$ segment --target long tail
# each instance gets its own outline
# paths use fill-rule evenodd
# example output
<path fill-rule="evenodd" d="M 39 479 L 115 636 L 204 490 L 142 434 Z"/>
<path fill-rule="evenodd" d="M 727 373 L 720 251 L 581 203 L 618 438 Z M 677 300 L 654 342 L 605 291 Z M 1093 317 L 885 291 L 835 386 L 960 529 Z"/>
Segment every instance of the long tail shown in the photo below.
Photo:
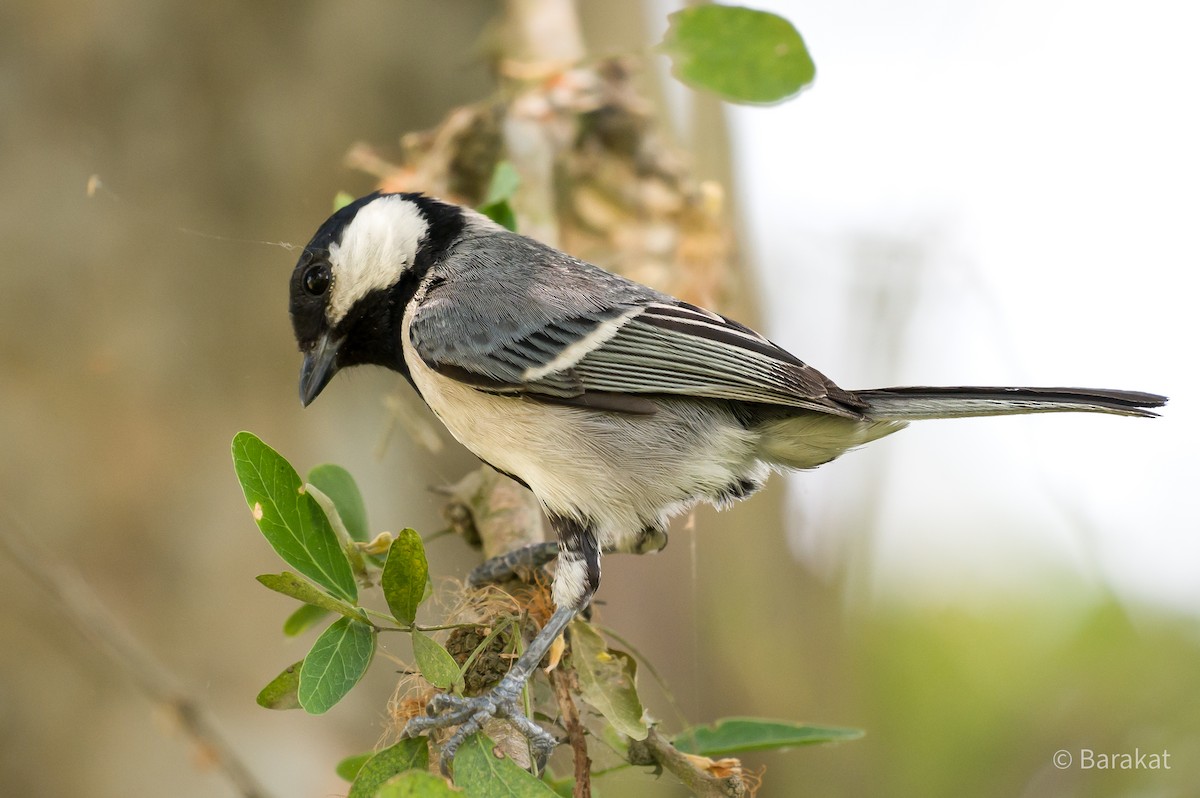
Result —
<path fill-rule="evenodd" d="M 909 420 L 1052 412 L 1092 412 L 1152 418 L 1158 414 L 1146 409 L 1161 407 L 1167 402 L 1167 397 L 1143 392 L 1097 389 L 1024 387 L 895 387 L 883 389 L 856 391 L 855 395 L 867 404 L 866 417 L 875 420 Z"/>

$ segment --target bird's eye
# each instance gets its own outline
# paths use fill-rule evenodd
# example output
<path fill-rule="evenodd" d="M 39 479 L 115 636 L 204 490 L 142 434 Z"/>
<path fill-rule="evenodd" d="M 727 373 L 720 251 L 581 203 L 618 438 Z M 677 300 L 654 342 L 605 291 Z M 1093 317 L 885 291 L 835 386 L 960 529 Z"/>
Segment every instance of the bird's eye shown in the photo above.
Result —
<path fill-rule="evenodd" d="M 302 285 L 306 293 L 313 296 L 321 296 L 328 290 L 332 280 L 329 264 L 324 263 L 316 263 L 309 267 L 302 276 Z"/>

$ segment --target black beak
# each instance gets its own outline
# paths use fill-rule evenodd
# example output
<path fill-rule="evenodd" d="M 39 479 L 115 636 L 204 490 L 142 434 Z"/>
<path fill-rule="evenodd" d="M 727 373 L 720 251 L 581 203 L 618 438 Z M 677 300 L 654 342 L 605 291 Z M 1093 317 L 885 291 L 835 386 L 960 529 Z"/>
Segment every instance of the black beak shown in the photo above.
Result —
<path fill-rule="evenodd" d="M 319 337 L 311 350 L 305 355 L 302 367 L 300 381 L 300 397 L 303 406 L 307 407 L 321 392 L 338 370 L 336 359 L 342 340 L 332 340 L 327 332 Z"/>

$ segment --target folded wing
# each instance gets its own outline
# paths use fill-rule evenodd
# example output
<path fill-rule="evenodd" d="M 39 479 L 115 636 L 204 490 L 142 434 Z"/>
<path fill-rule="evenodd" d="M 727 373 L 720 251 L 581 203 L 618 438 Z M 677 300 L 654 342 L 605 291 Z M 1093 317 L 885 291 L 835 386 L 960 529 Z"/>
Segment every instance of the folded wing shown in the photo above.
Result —
<path fill-rule="evenodd" d="M 483 389 L 503 393 L 519 393 L 537 399 L 633 412 L 654 412 L 653 396 L 678 396 L 741 401 L 813 410 L 850 418 L 860 418 L 865 405 L 811 367 L 743 325 L 710 312 L 637 287 L 647 294 L 575 312 L 533 295 L 485 300 L 464 308 L 463 297 L 435 290 L 417 311 L 410 326 L 410 342 L 424 361 L 437 372 Z M 517 320 L 537 320 L 537 324 L 518 324 Z"/>

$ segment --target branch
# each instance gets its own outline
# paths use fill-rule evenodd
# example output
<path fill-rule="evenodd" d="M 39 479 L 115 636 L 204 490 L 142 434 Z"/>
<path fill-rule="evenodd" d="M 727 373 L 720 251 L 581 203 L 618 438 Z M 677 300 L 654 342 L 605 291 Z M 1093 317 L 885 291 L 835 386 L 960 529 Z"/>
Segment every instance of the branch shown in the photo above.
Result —
<path fill-rule="evenodd" d="M 631 741 L 629 749 L 629 761 L 635 765 L 659 765 L 674 774 L 692 794 L 700 798 L 745 798 L 749 789 L 742 777 L 740 764 L 736 759 L 716 760 L 685 754 L 677 750 L 670 742 L 659 735 L 655 727 L 651 727 L 645 741 Z"/>
<path fill-rule="evenodd" d="M 165 665 L 112 614 L 103 605 L 81 576 L 65 562 L 57 559 L 39 547 L 29 534 L 12 523 L 0 530 L 0 543 L 17 565 L 54 600 L 58 609 L 90 643 L 109 657 L 118 668 L 128 675 L 136 688 L 152 701 L 164 707 L 199 751 L 220 770 L 244 798 L 265 798 L 267 793 L 216 727 L 199 702 L 185 694 Z"/>
<path fill-rule="evenodd" d="M 485 559 L 489 560 L 521 548 L 545 541 L 540 507 L 530 491 L 485 465 L 472 472 L 446 490 L 450 503 L 447 511 L 451 518 L 452 526 L 458 526 L 465 536 L 477 536 L 482 545 Z M 460 510 L 466 510 L 465 519 Z"/>
<path fill-rule="evenodd" d="M 503 18 L 502 58 L 511 63 L 502 65 L 502 71 L 517 71 L 526 79 L 539 79 L 562 71 L 581 61 L 586 53 L 574 0 L 506 0 Z"/>
<path fill-rule="evenodd" d="M 574 765 L 574 785 L 573 798 L 591 798 L 591 761 L 588 754 L 584 727 L 581 721 L 578 709 L 572 697 L 572 681 L 570 673 L 561 668 L 556 668 L 548 675 L 562 715 L 564 725 L 572 748 Z"/>

